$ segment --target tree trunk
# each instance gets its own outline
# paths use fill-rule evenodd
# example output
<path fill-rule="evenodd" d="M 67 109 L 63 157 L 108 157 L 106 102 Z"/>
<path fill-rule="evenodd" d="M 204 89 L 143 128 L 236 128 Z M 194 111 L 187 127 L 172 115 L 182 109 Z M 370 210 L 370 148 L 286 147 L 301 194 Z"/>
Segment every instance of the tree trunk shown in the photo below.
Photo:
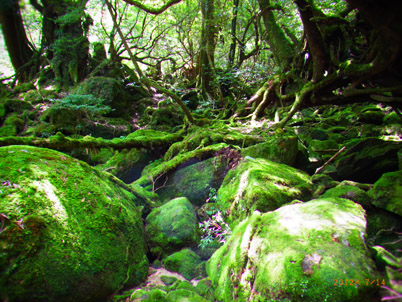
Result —
<path fill-rule="evenodd" d="M 29 62 L 30 62 L 34 53 L 33 47 L 28 40 L 24 27 L 19 6 L 19 0 L 1 0 L 0 7 L 0 22 L 4 37 L 5 43 L 7 47 L 11 62 L 16 73 L 17 79 L 21 82 L 29 81 L 33 75 L 30 72 Z"/>
<path fill-rule="evenodd" d="M 216 44 L 217 30 L 214 20 L 214 0 L 201 0 L 202 23 L 201 46 L 200 55 L 200 59 L 198 63 L 199 68 L 200 80 L 199 86 L 201 87 L 204 98 L 207 93 L 213 93 L 214 67 L 214 56 Z"/>
<path fill-rule="evenodd" d="M 51 66 L 55 76 L 56 84 L 60 87 L 67 87 L 75 84 L 84 79 L 88 71 L 88 62 L 89 42 L 86 36 L 86 32 L 91 22 L 90 17 L 86 15 L 84 10 L 87 0 L 78 1 L 68 0 L 42 0 L 43 8 L 42 12 L 43 16 L 43 30 L 42 47 L 47 50 L 47 57 L 51 62 Z"/>
<path fill-rule="evenodd" d="M 317 82 L 323 78 L 325 69 L 328 67 L 329 59 L 329 55 L 325 47 L 324 41 L 320 31 L 316 23 L 312 21 L 312 18 L 315 17 L 313 4 L 304 0 L 294 0 L 297 6 L 303 23 L 304 29 L 307 39 L 308 44 L 313 61 L 313 76 L 312 81 Z"/>
<path fill-rule="evenodd" d="M 233 18 L 231 22 L 231 33 L 232 39 L 229 52 L 228 61 L 228 66 L 227 70 L 231 70 L 233 66 L 235 57 L 235 52 L 237 43 L 236 36 L 237 18 L 237 14 L 239 6 L 239 0 L 234 0 L 233 5 Z"/>
<path fill-rule="evenodd" d="M 271 49 L 273 55 L 279 66 L 283 69 L 287 69 L 292 62 L 293 54 L 293 46 L 286 36 L 283 30 L 278 24 L 274 15 L 272 11 L 272 7 L 269 0 L 258 0 L 259 5 L 262 12 L 263 21 L 267 32 L 266 40 Z"/>

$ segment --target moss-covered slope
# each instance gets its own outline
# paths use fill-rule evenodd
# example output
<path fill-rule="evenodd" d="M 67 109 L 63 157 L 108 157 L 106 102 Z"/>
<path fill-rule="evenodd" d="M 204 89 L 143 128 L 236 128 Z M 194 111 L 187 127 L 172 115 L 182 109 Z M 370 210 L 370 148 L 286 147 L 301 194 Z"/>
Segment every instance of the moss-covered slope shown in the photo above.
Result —
<path fill-rule="evenodd" d="M 139 209 L 135 204 L 136 198 L 133 194 L 121 188 L 109 179 L 86 164 L 56 151 L 26 146 L 10 146 L 0 148 L 0 215 L 1 219 L 0 242 L 0 300 L 13 301 L 103 301 L 109 295 L 125 286 L 133 286 L 145 280 L 148 268 L 144 236 L 144 232 Z"/>

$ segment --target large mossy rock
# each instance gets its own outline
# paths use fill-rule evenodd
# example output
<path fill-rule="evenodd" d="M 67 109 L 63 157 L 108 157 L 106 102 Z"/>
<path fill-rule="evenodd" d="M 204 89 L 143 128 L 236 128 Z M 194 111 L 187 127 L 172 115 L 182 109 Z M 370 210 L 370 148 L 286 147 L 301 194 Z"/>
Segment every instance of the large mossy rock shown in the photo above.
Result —
<path fill-rule="evenodd" d="M 282 301 L 368 301 L 379 287 L 366 285 L 366 280 L 379 278 L 364 242 L 366 221 L 364 211 L 361 206 L 347 199 L 335 198 L 327 198 L 285 206 L 275 211 L 263 214 L 257 211 L 250 217 L 242 222 L 234 229 L 231 237 L 212 257 L 207 264 L 207 272 L 214 286 L 216 299 L 222 301 L 267 301 L 271 299 L 286 299 Z M 335 281 L 341 279 L 359 281 L 358 285 L 341 286 Z"/>
<path fill-rule="evenodd" d="M 151 212 L 146 219 L 146 233 L 149 240 L 149 245 L 151 249 L 151 252 L 157 255 L 165 255 L 179 250 L 183 247 L 190 246 L 196 243 L 199 239 L 198 232 L 198 224 L 192 204 L 184 197 L 174 199 L 163 205 L 151 211 Z"/>
<path fill-rule="evenodd" d="M 389 141 L 385 141 L 374 138 L 365 138 L 357 140 L 355 144 L 337 158 L 336 163 L 337 172 L 339 179 L 344 179 L 367 183 L 373 183 L 379 179 L 383 173 L 394 171 L 398 169 L 397 163 L 398 161 L 397 153 L 402 147 L 401 143 Z"/>
<path fill-rule="evenodd" d="M 218 189 L 222 182 L 226 172 L 226 168 L 227 164 L 224 158 L 220 157 L 216 157 L 201 161 L 196 160 L 198 159 L 193 159 L 183 164 L 182 163 L 183 168 L 178 167 L 178 169 L 169 175 L 166 183 L 157 191 L 162 200 L 168 200 L 180 196 L 187 197 L 192 204 L 198 206 L 202 206 L 206 201 L 210 193 L 211 189 Z"/>
<path fill-rule="evenodd" d="M 35 301 L 104 301 L 108 295 L 126 286 L 134 286 L 145 280 L 148 269 L 144 233 L 140 210 L 135 204 L 137 198 L 131 193 L 124 190 L 104 174 L 96 171 L 86 164 L 57 151 L 27 146 L 0 147 L 0 214 L 2 225 L 0 236 L 0 299 L 6 301 L 20 302 Z"/>
<path fill-rule="evenodd" d="M 291 166 L 294 165 L 299 151 L 298 148 L 298 140 L 296 136 L 288 135 L 276 135 L 268 137 L 266 142 L 260 143 L 243 149 L 241 153 L 243 157 L 248 156 L 255 158 L 262 158 L 274 161 L 275 162 L 286 164 Z"/>
<path fill-rule="evenodd" d="M 383 174 L 379 180 L 374 184 L 373 188 L 369 191 L 369 195 L 372 197 L 374 205 L 380 208 L 386 209 L 388 211 L 402 216 L 402 170 L 395 172 L 391 172 Z"/>
<path fill-rule="evenodd" d="M 229 213 L 229 222 L 239 221 L 257 210 L 261 212 L 266 212 L 274 210 L 295 199 L 307 200 L 311 197 L 312 183 L 310 178 L 306 173 L 286 165 L 263 159 L 245 158 L 235 169 L 228 172 L 218 192 L 218 196 L 220 208 Z"/>

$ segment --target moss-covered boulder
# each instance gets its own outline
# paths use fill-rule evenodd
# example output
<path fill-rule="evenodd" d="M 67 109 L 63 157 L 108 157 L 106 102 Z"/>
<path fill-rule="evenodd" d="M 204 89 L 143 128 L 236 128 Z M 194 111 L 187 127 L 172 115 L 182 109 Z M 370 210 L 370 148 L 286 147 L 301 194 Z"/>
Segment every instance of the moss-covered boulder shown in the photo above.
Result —
<path fill-rule="evenodd" d="M 402 144 L 398 142 L 386 141 L 375 138 L 365 138 L 351 141 L 352 146 L 348 147 L 347 151 L 341 154 L 336 160 L 336 165 L 338 177 L 340 179 L 345 179 L 365 183 L 373 183 L 379 179 L 381 175 L 387 172 L 396 171 L 398 168 L 396 164 L 398 162 L 397 153 L 402 147 Z"/>
<path fill-rule="evenodd" d="M 271 160 L 275 162 L 286 164 L 291 166 L 295 163 L 297 156 L 298 152 L 298 140 L 296 136 L 290 135 L 275 135 L 268 137 L 266 142 L 257 144 L 243 149 L 241 153 L 243 157 L 248 156 L 255 158 L 262 158 Z"/>
<path fill-rule="evenodd" d="M 368 246 L 382 246 L 387 248 L 387 250 L 395 255 L 402 256 L 402 251 L 400 247 L 400 243 L 402 230 L 402 221 L 401 216 L 395 214 L 383 209 L 375 207 L 367 211 L 367 241 Z M 378 264 L 379 269 L 384 269 L 384 267 L 380 264 Z"/>
<path fill-rule="evenodd" d="M 0 101 L 4 105 L 6 113 L 10 113 L 14 112 L 17 113 L 21 113 L 25 111 L 26 110 L 32 110 L 33 108 L 33 106 L 28 102 L 22 100 L 16 99 L 6 99 Z"/>
<path fill-rule="evenodd" d="M 310 178 L 306 173 L 286 165 L 263 159 L 255 159 L 247 157 L 235 169 L 228 172 L 218 192 L 218 200 L 221 210 L 226 210 L 229 214 L 229 223 L 243 219 L 255 211 L 266 212 L 274 210 L 295 199 L 307 200 L 311 196 L 312 184 Z"/>
<path fill-rule="evenodd" d="M 142 289 L 142 288 L 135 291 L 134 291 L 130 298 L 130 301 L 134 301 L 153 302 L 167 302 L 166 296 L 167 292 L 164 290 L 159 288 L 149 289 L 151 290 Z"/>
<path fill-rule="evenodd" d="M 360 188 L 358 184 L 349 181 L 347 182 L 342 182 L 337 186 L 326 191 L 321 197 L 336 197 L 349 199 L 361 205 L 366 209 L 371 206 L 371 202 L 367 192 Z"/>
<path fill-rule="evenodd" d="M 166 296 L 168 302 L 178 302 L 176 301 L 185 302 L 207 302 L 209 301 L 205 299 L 199 295 L 194 291 L 186 290 L 188 289 L 177 289 L 179 290 L 170 291 Z"/>
<path fill-rule="evenodd" d="M 198 294 L 200 295 L 209 301 L 214 301 L 215 299 L 215 295 L 210 278 L 205 278 L 198 281 L 195 287 Z"/>
<path fill-rule="evenodd" d="M 43 98 L 41 94 L 40 94 L 38 90 L 34 89 L 32 90 L 30 90 L 23 94 L 24 101 L 31 103 L 33 105 L 43 102 Z"/>
<path fill-rule="evenodd" d="M 104 169 L 122 180 L 126 183 L 130 183 L 134 181 L 140 177 L 143 168 L 148 164 L 151 159 L 150 154 L 146 150 L 140 149 L 124 149 L 119 151 L 103 165 L 102 164 L 102 169 Z"/>
<path fill-rule="evenodd" d="M 326 140 L 320 140 L 314 139 L 309 142 L 309 147 L 312 151 L 319 152 L 336 152 L 338 149 L 338 145 L 336 142 L 336 141 L 330 139 Z"/>
<path fill-rule="evenodd" d="M 148 269 L 148 261 L 145 255 L 146 251 L 143 226 L 139 209 L 135 204 L 137 200 L 133 194 L 121 188 L 104 174 L 96 171 L 86 164 L 56 151 L 27 146 L 0 147 L 0 218 L 2 222 L 0 236 L 0 300 L 14 301 L 102 301 L 110 294 L 126 286 L 134 286 L 145 280 Z"/>
<path fill-rule="evenodd" d="M 166 183 L 157 192 L 160 196 L 162 200 L 168 200 L 180 196 L 187 197 L 192 204 L 198 206 L 202 206 L 206 201 L 210 193 L 211 189 L 218 189 L 222 182 L 226 172 L 227 163 L 222 157 L 216 157 L 201 161 L 194 159 L 182 164 L 183 168 L 177 167 L 180 168 L 169 175 Z"/>
<path fill-rule="evenodd" d="M 225 301 L 266 301 L 273 299 L 291 301 L 367 301 L 379 287 L 366 285 L 366 280 L 379 278 L 364 242 L 365 228 L 366 224 L 364 211 L 361 206 L 347 199 L 333 198 L 325 198 L 284 206 L 275 211 L 263 214 L 257 211 L 250 217 L 242 222 L 233 230 L 233 234 L 229 239 L 212 257 L 207 263 L 207 272 L 215 289 L 216 300 Z"/>
<path fill-rule="evenodd" d="M 146 219 L 146 232 L 151 250 L 151 252 L 157 255 L 165 255 L 179 250 L 183 247 L 190 246 L 196 243 L 199 239 L 198 232 L 198 224 L 192 204 L 184 197 L 174 199 L 159 207 L 152 210 Z"/>
<path fill-rule="evenodd" d="M 78 134 L 85 133 L 84 129 L 91 125 L 92 121 L 97 121 L 101 115 L 103 115 L 111 111 L 111 107 L 103 104 L 103 100 L 92 95 L 70 94 L 64 98 L 55 100 L 52 104 L 41 116 L 41 120 L 49 123 L 55 127 L 60 131 L 62 131 L 67 134 Z"/>
<path fill-rule="evenodd" d="M 4 126 L 8 126 L 7 125 L 15 127 L 17 133 L 20 132 L 24 129 L 25 123 L 23 119 L 19 116 L 15 114 L 10 114 L 4 122 Z"/>
<path fill-rule="evenodd" d="M 13 136 L 17 134 L 17 130 L 15 126 L 13 125 L 6 125 L 0 128 L 0 137 L 2 137 Z"/>
<path fill-rule="evenodd" d="M 378 207 L 382 208 L 399 215 L 402 216 L 402 170 L 395 172 L 391 172 L 383 174 L 379 180 L 375 183 L 372 189 L 369 193 L 373 200 L 373 204 Z"/>
<path fill-rule="evenodd" d="M 372 124 L 381 125 L 385 116 L 385 114 L 379 106 L 372 106 L 368 105 L 370 106 L 365 106 L 361 111 L 358 118 L 359 122 L 364 123 Z"/>
<path fill-rule="evenodd" d="M 199 275 L 201 273 L 195 268 L 202 262 L 200 258 L 196 253 L 189 249 L 182 249 L 182 250 L 166 257 L 163 261 L 166 269 L 170 271 L 176 272 L 180 274 L 188 280 L 191 280 Z"/>

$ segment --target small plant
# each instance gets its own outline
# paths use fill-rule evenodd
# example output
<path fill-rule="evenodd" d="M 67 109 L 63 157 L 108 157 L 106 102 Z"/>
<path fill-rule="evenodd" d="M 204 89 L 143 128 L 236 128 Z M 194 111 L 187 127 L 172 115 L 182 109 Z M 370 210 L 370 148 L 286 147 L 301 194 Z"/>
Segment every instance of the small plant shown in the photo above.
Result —
<path fill-rule="evenodd" d="M 218 203 L 219 200 L 219 196 L 217 194 L 217 190 L 214 188 L 210 188 L 210 191 L 207 199 L 206 200 L 207 203 Z M 208 215 L 212 215 L 210 214 L 207 212 Z M 213 212 L 212 214 L 214 214 Z"/>
<path fill-rule="evenodd" d="M 103 115 L 110 112 L 111 110 L 110 106 L 103 105 L 103 101 L 101 99 L 97 98 L 92 95 L 85 95 L 71 94 L 63 99 L 57 100 L 53 106 L 54 109 L 60 110 L 65 108 L 78 113 L 82 115 L 86 115 L 90 118 L 93 118 L 97 116 Z"/>
<path fill-rule="evenodd" d="M 216 239 L 222 243 L 226 242 L 227 238 L 231 235 L 231 229 L 227 223 L 223 220 L 221 212 L 219 210 L 206 220 L 199 224 L 202 231 L 203 232 L 203 236 L 200 242 L 199 246 L 203 249 Z"/>

